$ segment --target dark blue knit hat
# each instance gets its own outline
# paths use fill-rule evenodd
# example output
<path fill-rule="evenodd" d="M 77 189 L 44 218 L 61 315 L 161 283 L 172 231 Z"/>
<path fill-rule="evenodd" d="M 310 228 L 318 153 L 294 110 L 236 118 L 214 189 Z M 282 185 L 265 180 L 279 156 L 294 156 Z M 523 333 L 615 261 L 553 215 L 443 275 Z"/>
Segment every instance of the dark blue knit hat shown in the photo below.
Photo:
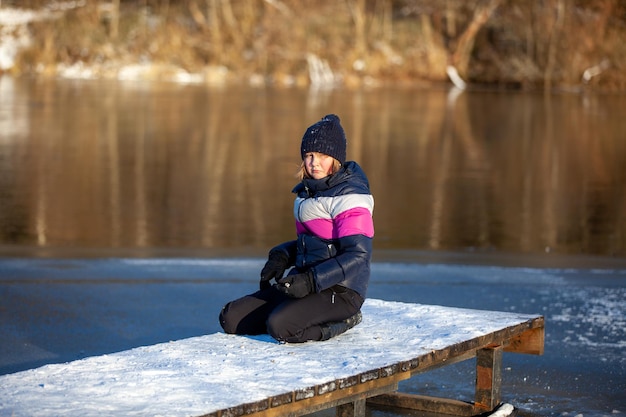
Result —
<path fill-rule="evenodd" d="M 332 114 L 328 114 L 319 121 L 308 128 L 303 136 L 301 146 L 301 155 L 303 160 L 306 153 L 311 152 L 319 152 L 330 156 L 338 160 L 341 164 L 345 163 L 346 157 L 346 149 L 347 143 L 344 131 L 340 123 L 339 116 Z"/>

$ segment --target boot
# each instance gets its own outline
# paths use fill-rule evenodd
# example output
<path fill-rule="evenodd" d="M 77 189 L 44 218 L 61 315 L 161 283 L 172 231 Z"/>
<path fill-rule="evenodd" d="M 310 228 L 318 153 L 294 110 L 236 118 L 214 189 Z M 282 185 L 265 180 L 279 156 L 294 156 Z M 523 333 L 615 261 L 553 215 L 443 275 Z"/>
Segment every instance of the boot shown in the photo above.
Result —
<path fill-rule="evenodd" d="M 362 315 L 360 311 L 354 315 L 342 321 L 325 323 L 325 324 L 321 326 L 322 338 L 319 340 L 324 341 L 343 333 L 357 325 L 362 321 Z"/>

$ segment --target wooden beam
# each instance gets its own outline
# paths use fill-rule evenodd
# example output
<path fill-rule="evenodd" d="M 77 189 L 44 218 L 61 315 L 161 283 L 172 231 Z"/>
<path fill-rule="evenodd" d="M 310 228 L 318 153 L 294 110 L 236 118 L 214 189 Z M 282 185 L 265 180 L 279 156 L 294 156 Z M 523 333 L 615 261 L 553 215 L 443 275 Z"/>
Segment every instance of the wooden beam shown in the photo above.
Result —
<path fill-rule="evenodd" d="M 470 416 L 494 410 L 501 403 L 501 375 L 503 347 L 498 345 L 492 345 L 476 350 L 476 387 L 474 404 L 462 401 L 413 394 L 397 393 L 386 394 L 368 399 L 368 403 L 381 406 L 405 408 L 414 410 L 459 416 Z"/>
<path fill-rule="evenodd" d="M 364 416 L 365 408 L 365 401 L 368 397 L 396 391 L 398 387 L 398 381 L 410 378 L 410 372 L 401 372 L 388 377 L 375 379 L 341 388 L 339 383 L 332 391 L 324 393 L 292 401 L 284 402 L 277 406 L 256 410 L 251 413 L 244 411 L 239 413 L 228 410 L 217 417 L 231 417 L 241 415 L 272 417 L 294 417 L 313 413 L 325 409 L 347 405 L 347 407 L 341 409 L 345 417 L 351 416 L 350 411 L 354 412 L 353 416 L 358 417 Z"/>
<path fill-rule="evenodd" d="M 476 361 L 476 379 L 475 408 L 479 411 L 492 411 L 501 401 L 501 393 L 500 389 L 501 383 L 502 354 L 503 350 L 502 346 L 495 346 L 481 349 L 477 352 Z"/>
<path fill-rule="evenodd" d="M 366 402 L 365 398 L 348 403 L 340 405 L 336 407 L 336 417 L 365 417 Z"/>
<path fill-rule="evenodd" d="M 456 400 L 413 394 L 395 392 L 390 394 L 385 394 L 367 399 L 367 403 L 376 406 L 380 406 L 396 408 L 404 408 L 419 411 L 467 417 L 475 415 L 475 410 L 473 404 L 467 402 Z"/>
<path fill-rule="evenodd" d="M 513 336 L 505 347 L 504 350 L 508 352 L 528 354 L 539 355 L 543 355 L 544 351 L 544 342 L 545 334 L 543 325 L 540 327 L 529 329 L 518 335 Z"/>

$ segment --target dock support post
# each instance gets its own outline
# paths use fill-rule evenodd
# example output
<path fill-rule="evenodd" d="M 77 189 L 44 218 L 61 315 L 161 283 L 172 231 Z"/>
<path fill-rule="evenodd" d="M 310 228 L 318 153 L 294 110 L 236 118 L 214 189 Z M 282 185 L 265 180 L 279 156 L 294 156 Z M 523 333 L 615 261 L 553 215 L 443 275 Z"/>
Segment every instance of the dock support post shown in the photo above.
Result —
<path fill-rule="evenodd" d="M 336 407 L 336 417 L 365 417 L 366 401 L 367 399 L 363 398 Z"/>
<path fill-rule="evenodd" d="M 493 346 L 484 348 L 477 351 L 476 358 L 476 378 L 475 407 L 477 411 L 491 411 L 499 405 L 501 401 L 501 380 L 502 358 L 503 346 Z"/>

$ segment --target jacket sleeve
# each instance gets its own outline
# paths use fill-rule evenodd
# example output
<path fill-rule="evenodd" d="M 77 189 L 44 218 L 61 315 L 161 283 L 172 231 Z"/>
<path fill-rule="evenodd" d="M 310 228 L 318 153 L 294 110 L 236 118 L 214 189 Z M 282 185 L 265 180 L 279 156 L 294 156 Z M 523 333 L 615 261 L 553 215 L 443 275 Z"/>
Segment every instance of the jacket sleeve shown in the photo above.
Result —
<path fill-rule="evenodd" d="M 282 252 L 288 256 L 289 262 L 289 266 L 295 265 L 297 250 L 297 240 L 291 240 L 293 241 L 288 241 L 280 244 L 274 247 L 270 250 L 270 254 L 273 252 L 278 251 Z"/>

